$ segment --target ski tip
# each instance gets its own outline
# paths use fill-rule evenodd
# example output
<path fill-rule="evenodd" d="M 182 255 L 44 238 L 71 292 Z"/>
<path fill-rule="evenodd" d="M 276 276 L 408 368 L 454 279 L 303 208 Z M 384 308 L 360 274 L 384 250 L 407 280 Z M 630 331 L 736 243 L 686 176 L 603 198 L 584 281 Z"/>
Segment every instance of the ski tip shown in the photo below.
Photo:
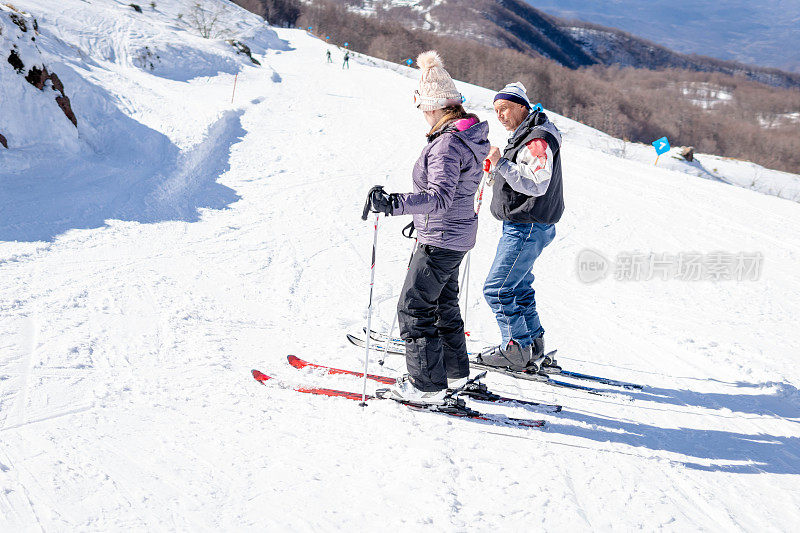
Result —
<path fill-rule="evenodd" d="M 305 361 L 304 361 L 297 357 L 293 355 L 288 355 L 287 358 L 288 363 L 292 366 L 296 368 L 301 368 L 305 365 Z"/>
<path fill-rule="evenodd" d="M 262 384 L 271 378 L 265 374 L 258 370 L 254 369 L 251 372 L 255 380 L 256 380 Z"/>

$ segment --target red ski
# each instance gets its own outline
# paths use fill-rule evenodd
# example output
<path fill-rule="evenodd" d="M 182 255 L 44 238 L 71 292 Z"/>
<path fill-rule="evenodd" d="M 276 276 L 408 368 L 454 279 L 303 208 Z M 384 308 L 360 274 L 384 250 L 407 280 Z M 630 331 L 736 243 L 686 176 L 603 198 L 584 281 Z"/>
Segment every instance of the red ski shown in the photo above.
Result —
<path fill-rule="evenodd" d="M 545 420 L 539 420 L 511 418 L 499 415 L 491 415 L 483 414 L 468 408 L 447 411 L 439 410 L 432 406 L 420 405 L 392 399 L 394 401 L 415 410 L 433 412 L 461 418 L 468 418 L 518 427 L 543 427 L 547 424 Z M 295 391 L 312 394 L 334 397 L 341 397 L 357 401 L 362 401 L 362 394 L 333 389 L 290 386 Z M 280 382 L 258 370 L 252 369 L 252 374 L 255 380 L 265 386 L 267 381 L 273 380 L 280 384 Z M 386 398 L 367 395 L 367 399 L 381 400 Z"/>
<path fill-rule="evenodd" d="M 551 412 L 553 413 L 562 411 L 562 406 L 553 404 L 547 404 L 526 400 L 501 396 L 487 391 L 485 393 L 473 394 L 466 392 L 462 394 L 465 397 L 478 401 L 507 404 L 514 404 L 531 407 L 533 411 L 542 412 Z M 301 359 L 293 355 L 288 355 L 287 359 L 290 365 L 298 369 L 303 369 L 308 368 L 317 370 L 321 370 L 325 373 L 330 374 L 349 375 L 357 377 L 362 377 L 365 375 L 361 372 L 353 371 L 316 364 Z M 395 378 L 379 375 L 371 374 L 367 374 L 367 378 L 381 383 L 395 385 Z"/>
<path fill-rule="evenodd" d="M 324 370 L 326 374 L 341 374 L 362 377 L 365 375 L 361 372 L 353 371 L 321 365 L 305 361 L 293 355 L 288 355 L 287 359 L 290 365 L 298 369 L 308 368 Z M 367 378 L 385 384 L 394 385 L 396 380 L 391 377 L 372 374 L 367 374 Z"/>
<path fill-rule="evenodd" d="M 362 397 L 361 394 L 345 391 L 333 389 L 298 387 L 292 386 L 291 388 L 296 391 L 306 393 L 335 397 L 343 397 L 348 399 L 361 401 Z M 267 380 L 275 379 L 255 369 L 251 371 L 254 378 L 259 382 L 265 385 Z M 375 397 L 367 395 L 366 399 L 372 399 Z"/>

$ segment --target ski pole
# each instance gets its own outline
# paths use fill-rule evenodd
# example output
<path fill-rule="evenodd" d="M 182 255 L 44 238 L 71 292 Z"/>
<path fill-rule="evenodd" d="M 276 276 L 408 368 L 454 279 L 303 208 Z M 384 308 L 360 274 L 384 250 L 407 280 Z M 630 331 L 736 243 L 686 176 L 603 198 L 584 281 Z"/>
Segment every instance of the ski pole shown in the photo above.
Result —
<path fill-rule="evenodd" d="M 467 254 L 465 263 L 464 274 L 464 281 L 463 285 L 464 291 L 464 304 L 463 319 L 465 326 L 465 335 L 469 337 L 469 333 L 466 329 L 466 324 L 468 305 L 469 277 L 471 250 Z M 485 159 L 483 166 L 483 176 L 481 182 L 475 210 L 477 217 L 479 214 L 483 199 L 484 187 L 489 179 L 489 175 L 491 168 L 491 160 Z"/>
<path fill-rule="evenodd" d="M 238 80 L 238 73 L 237 71 L 234 82 L 232 95 L 231 104 L 233 104 L 235 95 L 236 83 Z"/>
<path fill-rule="evenodd" d="M 371 332 L 371 322 L 373 302 L 373 294 L 375 273 L 376 255 L 379 215 L 379 213 L 375 213 L 374 232 L 371 262 L 370 279 L 370 283 L 367 324 L 367 331 Z M 361 407 L 367 406 L 366 399 L 366 393 L 369 357 L 370 341 L 370 335 L 367 333 L 365 345 L 365 357 L 364 374 Z M 367 220 L 370 202 L 368 197 L 367 202 L 364 207 L 362 215 L 362 220 Z M 383 189 L 379 185 L 372 189 Z"/>
<path fill-rule="evenodd" d="M 484 173 L 482 178 L 478 196 L 477 201 L 476 210 L 476 216 L 479 214 L 483 199 L 484 188 L 486 184 L 490 179 L 491 163 L 489 159 L 484 160 L 483 169 Z"/>
<path fill-rule="evenodd" d="M 466 324 L 468 305 L 469 276 L 470 264 L 470 252 L 468 252 L 465 263 L 464 272 L 464 280 L 463 284 L 464 292 L 464 302 L 463 317 L 463 321 L 465 325 L 465 336 L 469 336 L 470 334 L 466 329 Z"/>
<path fill-rule="evenodd" d="M 391 336 L 393 332 L 398 317 L 398 313 L 396 311 L 393 315 L 393 320 L 391 326 L 387 332 L 386 336 L 385 345 L 383 349 L 383 353 L 381 357 L 378 362 L 379 366 L 383 366 L 388 353 L 389 346 L 391 341 Z M 367 332 L 367 336 L 368 338 L 372 332 Z"/>

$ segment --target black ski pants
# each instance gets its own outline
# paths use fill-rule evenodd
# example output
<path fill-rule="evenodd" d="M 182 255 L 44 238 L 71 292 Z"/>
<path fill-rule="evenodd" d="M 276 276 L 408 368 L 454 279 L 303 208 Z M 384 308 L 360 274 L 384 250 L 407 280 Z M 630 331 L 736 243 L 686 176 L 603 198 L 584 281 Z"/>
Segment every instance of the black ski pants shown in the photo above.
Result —
<path fill-rule="evenodd" d="M 458 283 L 460 265 L 466 253 L 418 243 L 414 251 L 398 303 L 398 313 L 401 338 L 405 340 L 407 367 L 413 383 L 418 389 L 425 391 L 437 391 L 447 387 L 447 378 L 457 379 L 469 376 L 469 368 L 463 322 L 458 303 L 459 288 Z"/>

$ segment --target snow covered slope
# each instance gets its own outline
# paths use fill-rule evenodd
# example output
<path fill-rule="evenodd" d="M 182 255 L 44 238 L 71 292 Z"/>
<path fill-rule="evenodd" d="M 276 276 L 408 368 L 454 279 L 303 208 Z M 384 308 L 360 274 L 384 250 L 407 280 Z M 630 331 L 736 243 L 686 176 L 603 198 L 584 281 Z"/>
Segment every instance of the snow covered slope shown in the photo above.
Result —
<path fill-rule="evenodd" d="M 566 132 L 563 156 L 567 210 L 553 242 L 536 266 L 538 301 L 548 341 L 569 368 L 645 383 L 650 387 L 624 398 L 595 397 L 490 375 L 488 386 L 503 393 L 565 405 L 558 415 L 536 415 L 524 409 L 481 404 L 480 409 L 520 417 L 545 416 L 546 430 L 524 430 L 421 413 L 374 401 L 365 410 L 344 399 L 312 397 L 254 383 L 248 371 L 254 366 L 290 382 L 359 390 L 359 381 L 296 371 L 284 362 L 288 353 L 351 369 L 363 365 L 363 351 L 346 344 L 344 333 L 364 326 L 373 227 L 359 219 L 365 193 L 373 183 L 404 192 L 427 127 L 409 98 L 416 84 L 413 71 L 358 56 L 349 71 L 325 63 L 325 44 L 299 30 L 269 30 L 242 11 L 235 11 L 266 43 L 254 56 L 265 66 L 211 67 L 200 76 L 173 63 L 163 76 L 102 52 L 110 23 L 124 41 L 133 35 L 127 5 L 109 0 L 64 0 L 57 9 L 44 0 L 14 2 L 40 20 L 42 51 L 71 84 L 81 146 L 46 152 L 33 144 L 28 155 L 0 150 L 0 531 L 233 530 L 317 531 L 378 529 L 443 531 L 706 530 L 791 531 L 800 518 L 800 406 L 797 320 L 800 315 L 800 206 L 796 203 L 611 154 L 596 132 L 562 117 L 554 118 Z M 758 252 L 764 269 L 756 281 L 605 280 L 584 285 L 576 274 L 576 260 L 587 247 L 610 259 L 629 252 Z M 410 245 L 399 234 L 403 217 L 380 222 L 376 288 L 378 326 L 390 321 Z M 472 265 L 468 321 L 473 337 L 493 342 L 496 326 L 479 293 L 497 243 L 499 224 L 484 210 Z M 174 18 L 192 2 L 161 2 L 144 25 L 159 34 L 140 41 L 164 50 L 169 42 L 193 42 L 195 58 L 230 53 L 220 42 L 195 40 Z M 491 123 L 493 144 L 503 144 L 506 134 L 487 110 L 492 92 L 461 84 L 470 106 Z M 80 128 L 104 113 L 113 121 L 104 136 Z M 383 372 L 400 373 L 405 363 L 395 356 Z M 231 98 L 236 67 L 239 73 L 234 103 Z"/>
<path fill-rule="evenodd" d="M 241 133 L 240 112 L 230 109 L 230 90 L 239 68 L 266 70 L 270 84 L 280 79 L 269 66 L 257 67 L 223 40 L 209 41 L 194 33 L 176 17 L 189 11 L 193 2 L 161 2 L 156 11 L 135 12 L 128 4 L 109 0 L 97 0 L 90 4 L 77 0 L 61 2 L 56 10 L 50 1 L 15 3 L 37 19 L 39 29 L 34 42 L 21 42 L 26 71 L 41 61 L 62 80 L 77 118 L 77 129 L 62 114 L 51 96 L 42 94 L 12 70 L 4 58 L 0 63 L 0 93 L 3 103 L 0 132 L 5 132 L 10 148 L 0 152 L 4 193 L 0 205 L 5 215 L 0 220 L 0 240 L 50 240 L 67 229 L 96 227 L 108 218 L 144 221 L 195 218 L 197 207 L 222 207 L 237 199 L 233 191 L 214 182 L 225 166 L 217 151 L 226 149 Z M 285 46 L 259 18 L 230 5 L 230 38 L 246 41 L 254 52 Z M 15 43 L 0 36 L 3 49 Z"/>

